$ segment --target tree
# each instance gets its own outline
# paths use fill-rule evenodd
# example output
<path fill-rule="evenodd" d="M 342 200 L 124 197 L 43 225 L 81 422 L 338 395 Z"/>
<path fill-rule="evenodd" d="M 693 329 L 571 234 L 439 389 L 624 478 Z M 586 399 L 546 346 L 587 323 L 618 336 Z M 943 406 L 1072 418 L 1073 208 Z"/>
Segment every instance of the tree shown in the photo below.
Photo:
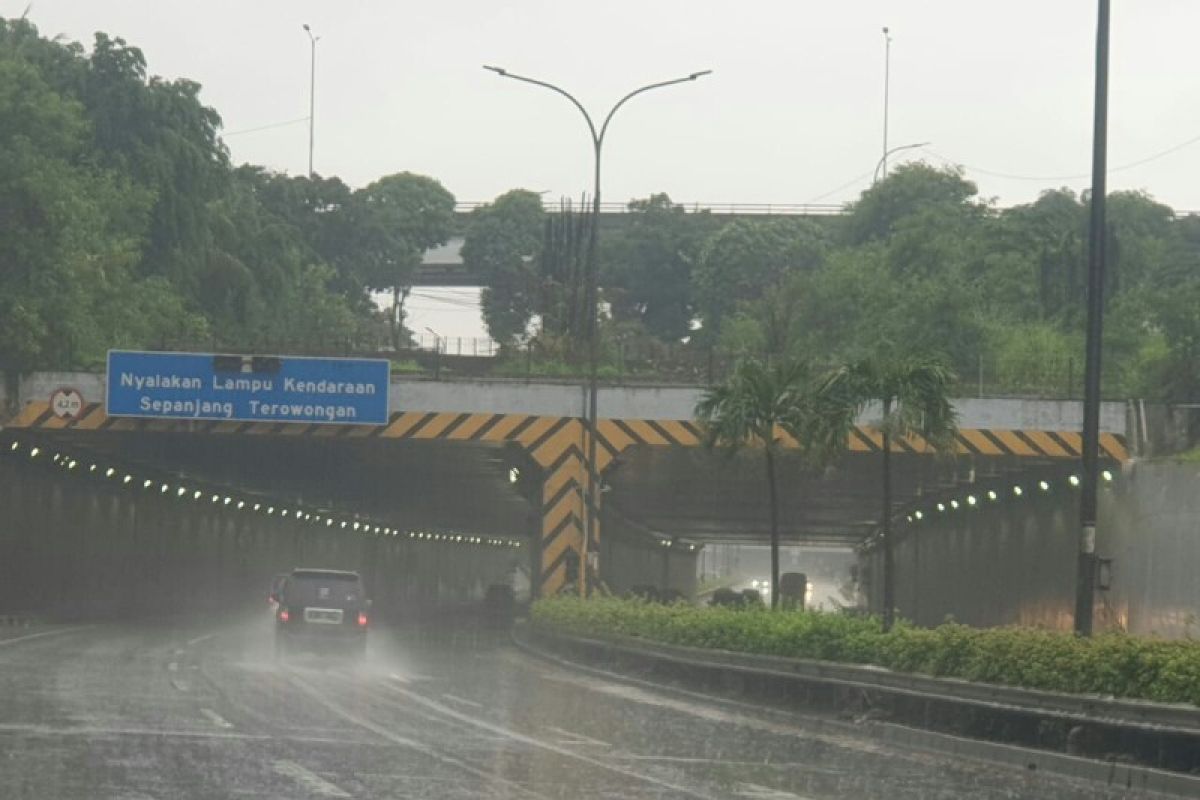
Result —
<path fill-rule="evenodd" d="M 840 385 L 860 410 L 878 403 L 880 418 L 870 424 L 881 433 L 882 507 L 880 526 L 884 549 L 883 572 L 883 629 L 890 630 L 894 621 L 894 551 L 891 534 L 892 500 L 891 485 L 891 441 L 918 433 L 938 452 L 953 447 L 956 418 L 950 399 L 954 373 L 938 360 L 909 357 L 894 358 L 882 353 L 843 368 L 845 378 Z"/>
<path fill-rule="evenodd" d="M 389 319 L 393 348 L 400 349 L 404 318 L 402 303 L 411 284 L 412 276 L 426 250 L 445 243 L 453 230 L 455 200 L 453 195 L 432 178 L 407 172 L 382 177 L 354 193 L 350 213 L 355 236 L 353 260 L 368 289 L 392 292 L 392 304 Z"/>
<path fill-rule="evenodd" d="M 540 194 L 523 189 L 516 189 L 499 196 L 491 203 L 473 210 L 468 221 L 462 252 L 464 267 L 480 278 L 485 287 L 481 295 L 481 305 L 485 323 L 492 338 L 504 345 L 512 344 L 524 336 L 537 307 L 538 293 L 537 260 L 542 250 L 545 215 Z"/>
<path fill-rule="evenodd" d="M 772 293 L 791 273 L 816 271 L 825 261 L 830 245 L 825 229 L 809 219 L 757 220 L 739 219 L 725 225 L 704 243 L 695 274 L 695 287 L 705 338 L 715 341 L 724 320 L 742 306 Z"/>
<path fill-rule="evenodd" d="M 707 390 L 696 408 L 696 416 L 704 428 L 706 444 L 710 447 L 722 445 L 733 451 L 747 444 L 761 445 L 765 460 L 769 500 L 771 563 L 771 608 L 778 608 L 779 582 L 779 530 L 777 462 L 782 445 L 779 433 L 784 430 L 798 442 L 800 455 L 810 468 L 822 468 L 845 449 L 854 414 L 853 396 L 841 386 L 842 373 L 824 374 L 808 360 L 792 359 L 770 363 L 749 357 L 741 361 L 727 382 Z"/>
<path fill-rule="evenodd" d="M 602 253 L 602 284 L 616 322 L 640 321 L 649 333 L 664 340 L 676 342 L 689 335 L 694 314 L 693 269 L 698 260 L 702 244 L 715 226 L 712 218 L 707 212 L 687 213 L 682 205 L 673 204 L 667 194 L 661 192 L 643 200 L 630 201 L 622 230 L 604 238 Z"/>
<path fill-rule="evenodd" d="M 885 178 L 863 192 L 859 199 L 848 206 L 846 216 L 842 221 L 844 237 L 849 244 L 859 244 L 888 237 L 900 221 L 914 214 L 932 212 L 946 221 L 959 214 L 976 215 L 984 210 L 984 206 L 974 201 L 977 191 L 975 184 L 964 178 L 961 168 L 944 167 L 940 168 L 918 162 L 899 165 Z"/>

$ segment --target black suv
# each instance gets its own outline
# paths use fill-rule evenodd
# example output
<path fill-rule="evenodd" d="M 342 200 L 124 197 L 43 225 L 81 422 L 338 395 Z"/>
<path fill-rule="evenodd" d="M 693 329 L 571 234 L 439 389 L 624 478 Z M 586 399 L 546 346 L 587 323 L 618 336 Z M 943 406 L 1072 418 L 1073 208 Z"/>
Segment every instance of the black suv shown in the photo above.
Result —
<path fill-rule="evenodd" d="M 295 569 L 283 580 L 276 597 L 275 656 L 284 656 L 301 649 L 339 652 L 359 658 L 365 656 L 370 602 L 366 597 L 361 577 L 355 572 L 321 569 Z"/>

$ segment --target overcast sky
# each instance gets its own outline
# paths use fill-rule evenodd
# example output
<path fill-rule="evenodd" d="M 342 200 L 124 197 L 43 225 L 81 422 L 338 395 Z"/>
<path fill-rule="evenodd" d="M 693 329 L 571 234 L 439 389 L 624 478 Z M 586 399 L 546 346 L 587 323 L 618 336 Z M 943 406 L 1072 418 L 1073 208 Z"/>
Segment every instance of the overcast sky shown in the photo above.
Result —
<path fill-rule="evenodd" d="M 409 170 L 434 176 L 461 200 L 487 200 L 515 186 L 573 197 L 590 187 L 590 147 L 581 117 L 561 97 L 481 70 L 485 62 L 556 83 L 571 91 L 598 117 L 626 91 L 649 82 L 712 68 L 708 78 L 638 96 L 615 117 L 605 149 L 604 197 L 619 201 L 660 191 L 687 203 L 792 203 L 849 201 L 866 185 L 882 151 L 884 24 L 892 29 L 890 144 L 931 141 L 930 152 L 910 151 L 909 156 L 964 164 L 984 195 L 1008 204 L 1030 200 L 1047 187 L 1085 188 L 1090 161 L 1095 0 L 737 0 L 426 0 L 32 0 L 31 18 L 45 35 L 62 35 L 88 44 L 99 29 L 143 48 L 153 74 L 194 79 L 224 120 L 232 157 L 300 175 L 307 169 L 308 131 L 305 121 L 245 134 L 237 132 L 306 118 L 309 94 L 309 41 L 301 26 L 307 22 L 321 38 L 317 46 L 315 169 L 360 186 L 386 173 Z M 1116 169 L 1195 139 L 1196 143 L 1134 168 L 1113 170 L 1110 187 L 1143 189 L 1179 209 L 1200 209 L 1200 0 L 1113 0 L 1110 163 Z M 0 0 L 0 15 L 19 15 L 31 0 Z"/>

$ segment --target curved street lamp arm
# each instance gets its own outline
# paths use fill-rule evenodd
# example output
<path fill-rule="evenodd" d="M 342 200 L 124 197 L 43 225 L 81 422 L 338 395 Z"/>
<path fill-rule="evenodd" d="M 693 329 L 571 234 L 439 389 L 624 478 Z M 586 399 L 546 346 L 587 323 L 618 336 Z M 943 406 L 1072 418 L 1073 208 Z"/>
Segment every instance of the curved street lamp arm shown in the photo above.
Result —
<path fill-rule="evenodd" d="M 873 175 L 873 183 L 878 182 L 879 172 L 886 160 L 893 154 L 900 151 L 928 146 L 931 142 L 922 142 L 920 143 L 910 144 L 899 146 L 892 148 L 885 153 L 878 162 Z"/>
<path fill-rule="evenodd" d="M 638 95 L 651 90 L 686 82 L 694 81 L 703 76 L 711 74 L 712 70 L 704 70 L 679 78 L 650 84 L 636 89 L 622 97 L 610 110 L 605 118 L 601 127 L 597 141 L 602 143 L 610 122 L 617 111 L 628 101 Z"/>
<path fill-rule="evenodd" d="M 569 100 L 582 114 L 588 126 L 594 146 L 598 147 L 603 134 L 598 135 L 593 121 L 590 115 L 584 107 L 575 97 L 565 90 L 548 82 L 512 73 L 499 67 L 484 65 L 484 69 L 494 72 L 500 76 L 540 86 L 555 92 Z"/>

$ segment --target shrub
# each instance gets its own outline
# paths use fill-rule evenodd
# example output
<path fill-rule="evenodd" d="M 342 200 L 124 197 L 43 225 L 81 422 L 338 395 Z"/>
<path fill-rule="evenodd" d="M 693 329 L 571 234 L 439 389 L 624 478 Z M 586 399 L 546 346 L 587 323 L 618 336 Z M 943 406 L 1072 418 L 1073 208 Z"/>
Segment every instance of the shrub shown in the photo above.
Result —
<path fill-rule="evenodd" d="M 535 602 L 532 613 L 535 626 L 585 635 L 620 635 L 685 646 L 882 666 L 894 670 L 1044 690 L 1095 694 L 1200 705 L 1200 642 L 1191 640 L 1170 641 L 1108 632 L 1088 639 L 1057 631 L 1012 627 L 978 629 L 952 622 L 927 630 L 901 622 L 885 635 L 877 618 L 808 611 L 774 612 L 748 604 L 698 607 L 682 603 L 666 605 L 638 599 L 558 597 Z"/>

